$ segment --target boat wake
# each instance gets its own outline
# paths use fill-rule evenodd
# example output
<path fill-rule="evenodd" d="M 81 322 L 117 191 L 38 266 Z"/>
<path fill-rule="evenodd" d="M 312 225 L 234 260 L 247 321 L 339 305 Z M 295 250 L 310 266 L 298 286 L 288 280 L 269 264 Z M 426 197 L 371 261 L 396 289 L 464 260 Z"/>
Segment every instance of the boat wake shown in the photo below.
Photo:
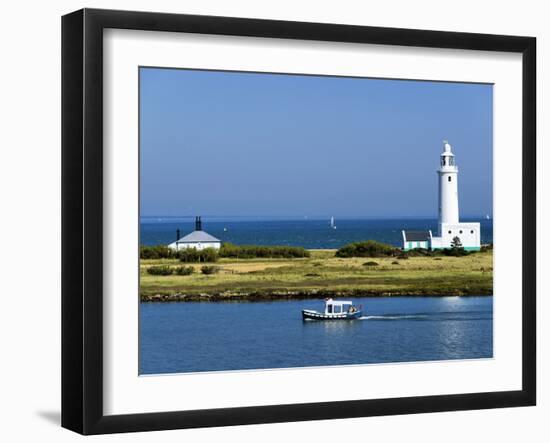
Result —
<path fill-rule="evenodd" d="M 403 315 L 376 315 L 362 316 L 357 319 L 360 320 L 414 320 L 422 320 L 428 318 L 428 315 L 416 314 L 409 315 L 405 314 Z"/>

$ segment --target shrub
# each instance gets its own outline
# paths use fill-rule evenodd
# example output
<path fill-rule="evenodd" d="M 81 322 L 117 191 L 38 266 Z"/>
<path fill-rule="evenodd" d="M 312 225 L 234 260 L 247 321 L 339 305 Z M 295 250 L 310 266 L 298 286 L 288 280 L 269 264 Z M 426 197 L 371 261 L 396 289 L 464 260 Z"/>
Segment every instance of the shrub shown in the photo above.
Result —
<path fill-rule="evenodd" d="M 440 256 L 449 255 L 444 249 L 438 249 L 434 250 L 421 248 L 415 248 L 407 251 L 401 250 L 395 256 L 399 259 L 407 259 L 411 257 L 436 257 Z"/>
<path fill-rule="evenodd" d="M 208 248 L 200 250 L 198 250 L 195 248 L 186 248 L 188 249 L 183 249 L 177 252 L 178 259 L 182 262 L 188 263 L 199 262 L 217 262 L 219 255 L 216 249 L 212 248 Z"/>
<path fill-rule="evenodd" d="M 219 272 L 220 272 L 220 267 L 218 266 L 206 265 L 201 267 L 201 273 L 207 275 L 215 274 Z"/>
<path fill-rule="evenodd" d="M 435 257 L 434 260 L 442 260 L 442 258 L 440 257 Z"/>
<path fill-rule="evenodd" d="M 390 264 L 395 265 L 399 265 L 401 264 L 397 261 L 392 261 L 392 263 Z"/>
<path fill-rule="evenodd" d="M 236 245 L 229 243 L 224 243 L 219 250 L 219 256 L 226 258 L 238 258 L 242 259 L 259 258 L 302 258 L 310 256 L 310 252 L 303 247 L 283 246 L 268 246 L 246 245 Z"/>
<path fill-rule="evenodd" d="M 490 244 L 485 244 L 481 246 L 480 251 L 481 252 L 485 252 L 494 250 L 493 249 L 493 243 L 488 243 Z"/>
<path fill-rule="evenodd" d="M 465 248 L 459 247 L 450 247 L 452 248 L 447 248 L 442 250 L 442 253 L 446 256 L 450 256 L 459 257 L 469 255 L 469 252 L 464 249 Z"/>
<path fill-rule="evenodd" d="M 158 275 L 165 276 L 170 275 L 173 273 L 173 269 L 171 267 L 167 266 L 152 266 L 148 268 L 147 267 L 147 272 L 151 275 Z"/>
<path fill-rule="evenodd" d="M 309 273 L 307 274 L 303 275 L 306 277 L 321 277 L 321 275 L 316 273 Z"/>
<path fill-rule="evenodd" d="M 422 248 L 415 248 L 405 252 L 410 257 L 433 256 L 437 253 L 434 251 Z"/>
<path fill-rule="evenodd" d="M 364 263 L 363 262 L 363 266 L 378 266 L 379 264 L 377 262 L 373 261 L 369 261 Z"/>
<path fill-rule="evenodd" d="M 393 246 L 372 240 L 368 240 L 364 242 L 357 242 L 346 245 L 336 251 L 336 257 L 383 257 L 396 255 L 399 251 L 399 249 Z"/>
<path fill-rule="evenodd" d="M 183 276 L 188 275 L 190 275 L 194 273 L 194 268 L 191 266 L 181 266 L 176 268 L 175 269 L 175 274 Z"/>
<path fill-rule="evenodd" d="M 162 245 L 155 246 L 140 246 L 140 259 L 153 259 L 170 258 L 174 258 L 177 253 L 169 247 Z"/>

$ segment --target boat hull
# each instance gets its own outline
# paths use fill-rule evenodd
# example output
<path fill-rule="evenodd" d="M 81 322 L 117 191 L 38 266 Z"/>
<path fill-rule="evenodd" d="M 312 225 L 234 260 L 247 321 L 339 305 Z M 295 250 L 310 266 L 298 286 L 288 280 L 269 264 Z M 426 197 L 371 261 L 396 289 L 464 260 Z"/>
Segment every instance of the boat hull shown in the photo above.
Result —
<path fill-rule="evenodd" d="M 332 314 L 326 314 L 321 312 L 309 310 L 302 310 L 302 316 L 303 320 L 318 320 L 322 321 L 333 320 L 354 320 L 359 318 L 363 315 L 361 310 L 352 313 Z"/>

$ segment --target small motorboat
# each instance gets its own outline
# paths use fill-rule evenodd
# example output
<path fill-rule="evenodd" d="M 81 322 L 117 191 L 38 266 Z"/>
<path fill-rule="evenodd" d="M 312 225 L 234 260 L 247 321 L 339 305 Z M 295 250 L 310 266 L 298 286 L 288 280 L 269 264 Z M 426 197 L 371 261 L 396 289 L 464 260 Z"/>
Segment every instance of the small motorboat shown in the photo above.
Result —
<path fill-rule="evenodd" d="M 351 301 L 336 301 L 331 298 L 325 299 L 325 307 L 324 312 L 320 312 L 314 310 L 302 309 L 302 316 L 303 320 L 351 320 L 356 319 L 362 316 L 362 312 L 361 305 L 358 309 Z"/>

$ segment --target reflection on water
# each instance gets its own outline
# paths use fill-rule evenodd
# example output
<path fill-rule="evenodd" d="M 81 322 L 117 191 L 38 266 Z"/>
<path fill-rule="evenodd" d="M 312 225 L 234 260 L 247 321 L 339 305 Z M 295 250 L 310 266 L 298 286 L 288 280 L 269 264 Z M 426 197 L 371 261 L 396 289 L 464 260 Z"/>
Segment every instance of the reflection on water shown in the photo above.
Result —
<path fill-rule="evenodd" d="M 355 321 L 301 321 L 301 309 L 322 309 L 323 300 L 280 301 L 245 303 L 142 303 L 140 309 L 140 373 L 145 374 L 315 366 L 456 359 L 492 358 L 493 348 L 492 327 L 493 297 L 394 297 L 382 298 L 354 299 L 355 305 L 363 304 L 364 316 Z"/>
<path fill-rule="evenodd" d="M 303 326 L 312 325 L 308 327 L 314 327 L 321 328 L 327 331 L 334 333 L 341 331 L 346 331 L 352 328 L 356 328 L 360 327 L 359 322 L 361 319 L 351 321 L 343 320 L 326 321 L 308 320 L 303 321 Z"/>

